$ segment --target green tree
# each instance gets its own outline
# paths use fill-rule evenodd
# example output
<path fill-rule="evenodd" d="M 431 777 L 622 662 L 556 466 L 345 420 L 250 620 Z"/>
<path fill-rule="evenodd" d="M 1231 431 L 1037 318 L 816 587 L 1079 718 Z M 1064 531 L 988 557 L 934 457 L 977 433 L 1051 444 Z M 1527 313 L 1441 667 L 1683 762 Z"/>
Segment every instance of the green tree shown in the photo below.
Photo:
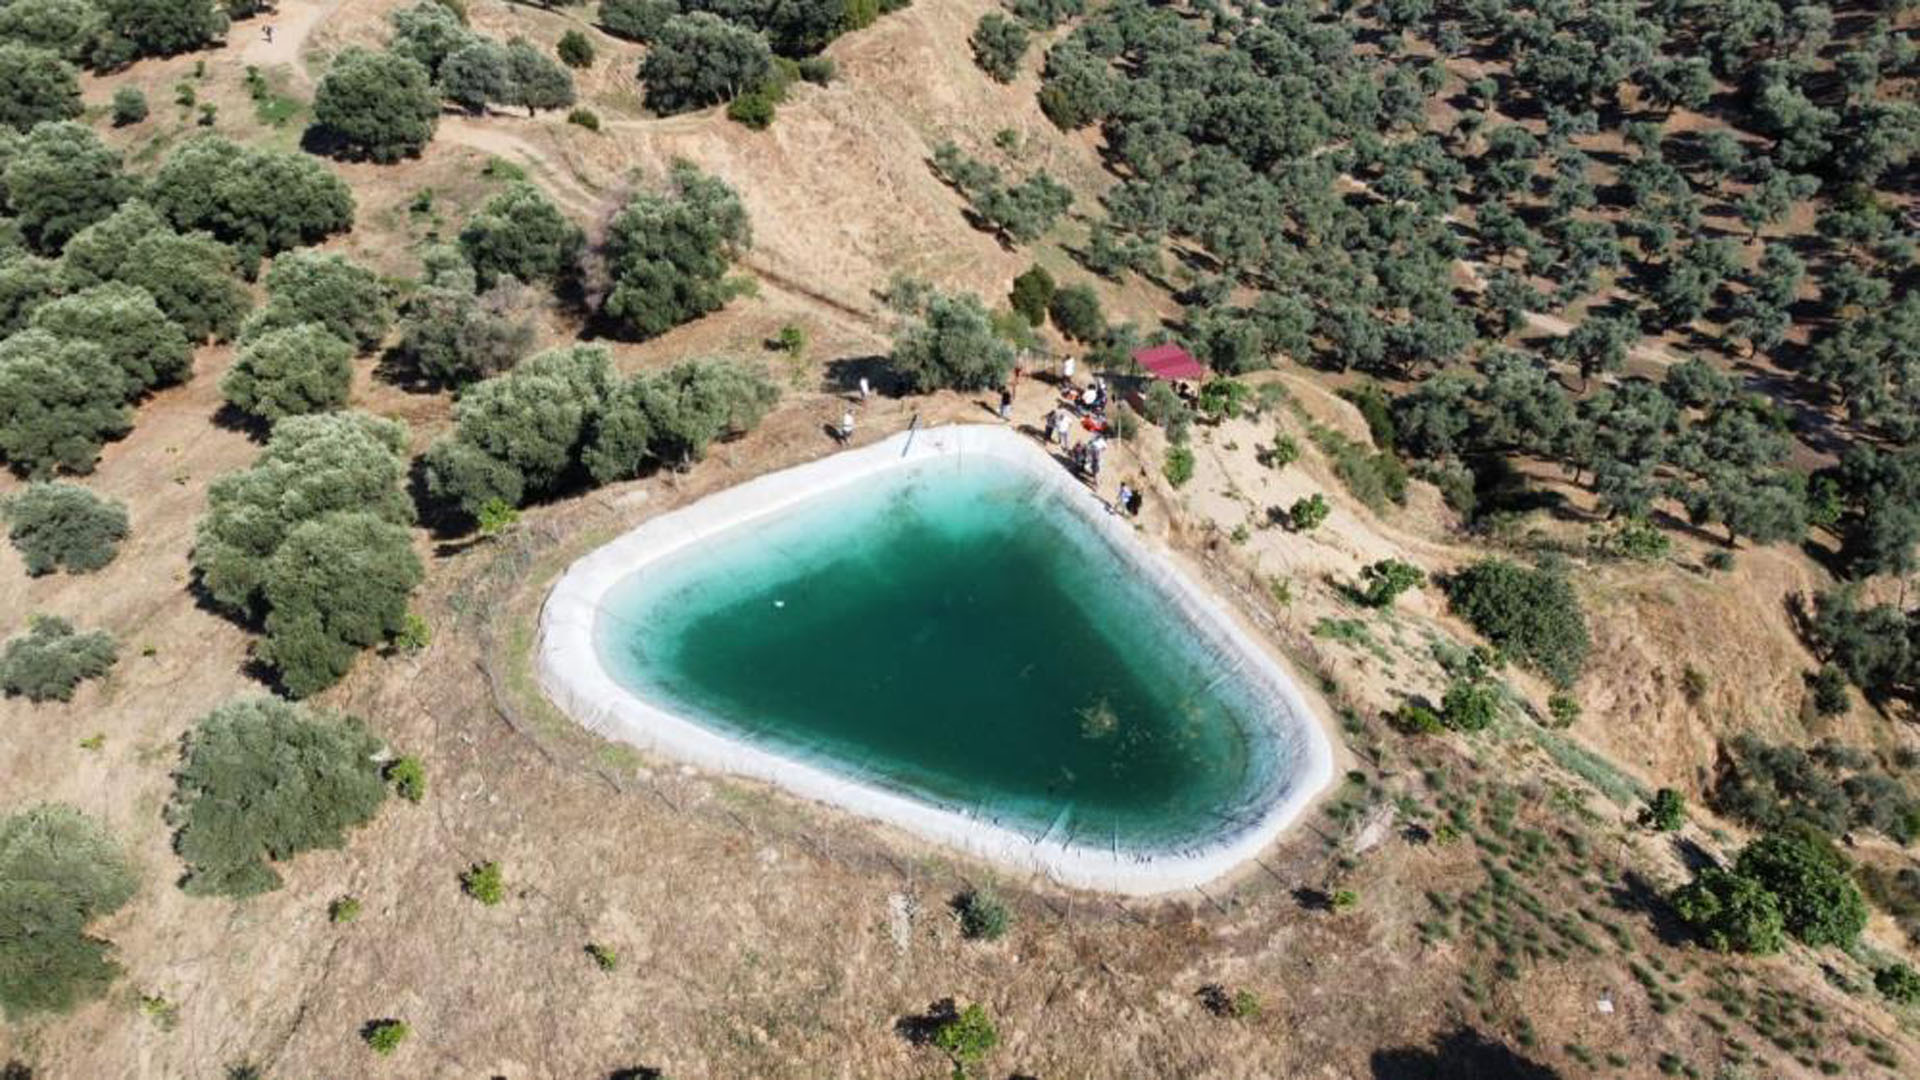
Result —
<path fill-rule="evenodd" d="M 55 53 L 68 62 L 80 65 L 87 63 L 98 48 L 104 25 L 100 10 L 89 0 L 15 0 L 0 10 L 0 40 L 19 43 Z"/>
<path fill-rule="evenodd" d="M 1369 607 L 1383 608 L 1391 606 L 1399 595 L 1422 584 L 1426 575 L 1417 567 L 1399 559 L 1386 559 L 1371 563 L 1362 568 L 1361 577 L 1363 588 L 1360 594 L 1361 602 Z"/>
<path fill-rule="evenodd" d="M 246 697 L 227 702 L 199 719 L 187 737 L 166 820 L 177 830 L 174 847 L 188 868 L 181 887 L 190 894 L 244 898 L 277 889 L 283 882 L 271 863 L 287 861 L 308 850 L 341 848 L 349 831 L 372 819 L 387 794 L 377 757 L 383 746 L 360 721 L 267 697 Z"/>
<path fill-rule="evenodd" d="M 77 574 L 99 570 L 111 562 L 128 533 L 128 517 L 124 503 L 99 496 L 83 486 L 66 483 L 32 483 L 13 496 L 0 500 L 0 516 L 9 524 L 9 538 L 21 554 L 29 576 L 38 576 L 59 570 Z"/>
<path fill-rule="evenodd" d="M 223 398 L 236 409 L 271 424 L 285 417 L 336 410 L 345 406 L 352 378 L 352 347 L 318 323 L 302 323 L 262 332 L 245 340 L 220 385 Z"/>
<path fill-rule="evenodd" d="M 268 609 L 265 625 L 267 636 L 255 653 L 275 670 L 284 689 L 295 698 L 306 697 L 333 684 L 346 674 L 359 651 L 380 645 L 407 629 L 408 598 L 424 577 L 424 567 L 412 548 L 409 530 L 373 513 L 349 511 L 309 519 L 291 529 L 267 565 L 264 592 Z"/>
<path fill-rule="evenodd" d="M 686 361 L 657 374 L 633 378 L 612 395 L 591 444 L 584 451 L 584 461 L 595 482 L 606 483 L 636 475 L 648 460 L 683 467 L 703 459 L 711 443 L 755 428 L 778 398 L 778 389 L 758 367 L 731 361 Z"/>
<path fill-rule="evenodd" d="M 1440 717 L 1443 726 L 1455 731 L 1476 732 L 1488 729 L 1500 713 L 1499 699 L 1493 685 L 1479 679 L 1457 678 L 1451 683 L 1443 696 Z"/>
<path fill-rule="evenodd" d="M 439 114 L 439 103 L 426 68 L 412 58 L 350 46 L 338 54 L 317 88 L 312 108 L 321 142 L 341 156 L 387 163 L 418 155 L 432 137 Z"/>
<path fill-rule="evenodd" d="M 674 163 L 669 190 L 636 192 L 610 223 L 604 253 L 610 282 L 600 312 L 627 336 L 653 337 L 682 323 L 720 308 L 732 293 L 725 279 L 731 260 L 751 245 L 751 232 L 744 207 L 731 187 L 684 162 Z"/>
<path fill-rule="evenodd" d="M 326 164 L 306 154 L 238 145 L 220 136 L 202 135 L 171 152 L 147 189 L 146 198 L 180 231 L 202 230 L 233 247 L 249 278 L 260 258 L 320 241 L 352 227 L 356 205 L 350 189 Z"/>
<path fill-rule="evenodd" d="M 108 216 L 129 193 L 130 184 L 121 172 L 121 155 L 106 147 L 91 128 L 76 122 L 56 122 L 37 125 L 7 159 L 3 176 L 6 200 L 28 241 L 42 253 L 55 253 L 82 229 Z"/>
<path fill-rule="evenodd" d="M 578 30 L 567 30 L 561 37 L 556 46 L 556 53 L 560 60 L 569 67 L 577 69 L 590 68 L 596 59 L 596 52 L 590 40 Z"/>
<path fill-rule="evenodd" d="M 896 333 L 889 359 L 891 367 L 913 393 L 926 393 L 940 389 L 979 390 L 1002 386 L 1013 367 L 1013 349 L 994 332 L 991 318 L 978 298 L 970 294 L 934 294 L 928 297 L 920 316 L 903 324 Z"/>
<path fill-rule="evenodd" d="M 1326 521 L 1331 511 L 1330 505 L 1322 494 L 1315 494 L 1297 499 L 1289 508 L 1286 514 L 1288 526 L 1294 532 L 1310 532 Z"/>
<path fill-rule="evenodd" d="M 1051 275 L 1041 266 L 1035 264 L 1013 280 L 1009 301 L 1013 309 L 1024 317 L 1031 326 L 1040 326 L 1046 321 L 1049 305 L 1056 291 L 1056 285 Z"/>
<path fill-rule="evenodd" d="M 1663 787 L 1659 789 L 1640 815 L 1641 823 L 1659 832 L 1671 832 L 1679 829 L 1685 821 L 1685 800 L 1675 789 Z"/>
<path fill-rule="evenodd" d="M 522 38 L 512 38 L 507 44 L 506 51 L 511 91 L 501 102 L 527 108 L 530 116 L 540 111 L 570 107 L 576 99 L 574 81 L 567 69 L 532 43 Z"/>
<path fill-rule="evenodd" d="M 446 58 L 438 70 L 438 83 L 444 95 L 474 115 L 483 114 L 488 103 L 505 103 L 513 96 L 514 86 L 510 59 L 505 47 L 494 39 L 473 35 Z"/>
<path fill-rule="evenodd" d="M 772 54 L 764 36 L 705 12 L 668 17 L 653 33 L 648 53 L 640 65 L 639 76 L 645 86 L 645 106 L 661 115 L 673 115 L 717 104 L 766 84 L 772 73 Z"/>
<path fill-rule="evenodd" d="M 244 327 L 242 338 L 247 340 L 272 330 L 316 323 L 351 349 L 368 352 L 384 340 L 393 316 L 384 285 L 375 273 L 337 254 L 293 250 L 275 257 L 265 278 L 269 301 Z"/>
<path fill-rule="evenodd" d="M 424 459 L 429 491 L 435 498 L 458 504 L 471 515 L 495 498 L 512 507 L 552 490 L 579 464 L 587 442 L 613 394 L 615 384 L 605 350 L 584 346 L 548 351 L 521 363 L 512 372 L 471 385 L 455 407 L 456 433 L 430 447 Z"/>
<path fill-rule="evenodd" d="M 1565 574 L 1555 567 L 1528 568 L 1502 559 L 1485 559 L 1473 564 L 1448 579 L 1446 589 L 1452 609 L 1505 654 L 1535 668 L 1561 687 L 1569 686 L 1577 679 L 1591 646 L 1583 610 Z"/>
<path fill-rule="evenodd" d="M 437 0 L 420 0 L 412 5 L 392 11 L 387 18 L 394 31 L 389 42 L 389 51 L 416 61 L 435 79 L 441 78 L 443 63 L 476 37 L 454 8 Z"/>
<path fill-rule="evenodd" d="M 1761 883 L 1743 874 L 1711 867 L 1701 871 L 1692 882 L 1676 891 L 1669 899 L 1677 913 L 1691 925 L 1709 947 L 1717 951 L 1767 954 L 1779 951 L 1785 944 L 1784 923 L 1776 896 Z"/>
<path fill-rule="evenodd" d="M 43 330 L 29 329 L 0 341 L 0 456 L 19 474 L 42 479 L 58 469 L 78 474 L 92 471 L 103 443 L 126 433 L 131 428 L 131 415 L 126 406 L 125 377 L 102 348 L 86 341 L 61 339 Z"/>
<path fill-rule="evenodd" d="M 110 944 L 86 933 L 91 924 L 118 911 L 136 893 L 137 881 L 131 861 L 104 828 L 72 807 L 44 804 L 22 809 L 0 819 L 0 1005 L 9 1019 L 17 1020 L 38 1012 L 59 1013 L 103 994 L 121 971 L 109 956 Z"/>
<path fill-rule="evenodd" d="M 1630 315 L 1590 315 L 1565 336 L 1553 340 L 1548 347 L 1549 355 L 1560 361 L 1575 364 L 1585 385 L 1598 373 L 1619 371 L 1624 367 L 1629 348 L 1640 339 L 1640 327 Z"/>
<path fill-rule="evenodd" d="M 111 119 L 115 127 L 124 127 L 139 123 L 145 120 L 149 114 L 149 106 L 145 94 L 135 87 L 124 86 L 116 89 L 111 102 Z"/>
<path fill-rule="evenodd" d="M 252 467 L 215 478 L 208 491 L 208 511 L 199 524 L 191 559 L 201 585 L 215 606 L 248 621 L 265 614 L 270 562 L 287 537 L 302 522 L 341 512 L 371 513 L 388 522 L 402 525 L 412 520 L 412 505 L 401 490 L 407 472 L 405 430 L 399 424 L 357 412 L 291 417 L 275 425 L 265 450 Z"/>
<path fill-rule="evenodd" d="M 475 271 L 480 287 L 489 287 L 506 275 L 524 282 L 559 285 L 576 272 L 585 236 L 542 191 L 529 183 L 516 183 L 484 204 L 464 226 L 459 235 L 460 250 Z"/>
<path fill-rule="evenodd" d="M 1106 332 L 1107 324 L 1097 295 L 1089 285 L 1077 284 L 1057 289 L 1048 306 L 1048 311 L 1055 325 L 1065 335 L 1074 341 L 1091 342 L 1099 340 Z"/>
<path fill-rule="evenodd" d="M 1010 914 L 1004 902 L 990 889 L 970 889 L 955 898 L 954 907 L 960 919 L 962 932 L 968 939 L 993 941 L 1003 937 L 1010 925 Z"/>
<path fill-rule="evenodd" d="M 168 230 L 149 233 L 133 244 L 117 269 L 117 280 L 144 289 L 192 343 L 202 342 L 211 337 L 222 341 L 236 334 L 252 300 L 236 278 L 232 250 L 202 232 L 181 236 Z"/>
<path fill-rule="evenodd" d="M 229 19 L 224 7 L 206 0 L 96 0 L 109 30 L 126 45 L 126 51 L 136 56 L 170 56 L 203 48 L 221 39 L 229 28 Z"/>
<path fill-rule="evenodd" d="M 979 66 L 997 82 L 1010 83 L 1018 72 L 1020 63 L 1030 43 L 1030 36 L 1025 25 L 998 12 L 989 12 L 981 17 L 969 39 L 975 59 Z"/>
<path fill-rule="evenodd" d="M 614 36 L 637 42 L 651 42 L 670 18 L 677 16 L 681 12 L 677 0 L 604 0 L 597 9 L 601 27 Z"/>
<path fill-rule="evenodd" d="M 962 1075 L 982 1062 L 986 1056 L 998 1043 L 998 1032 L 982 1006 L 976 1003 L 968 1005 L 965 1009 L 947 1016 L 935 1027 L 932 1037 L 933 1045 L 948 1055 L 954 1064 L 956 1073 Z"/>
<path fill-rule="evenodd" d="M 531 352 L 537 334 L 521 299 L 527 290 L 511 282 L 504 282 L 483 296 L 459 287 L 430 286 L 409 297 L 400 322 L 399 353 L 420 377 L 432 384 L 457 389 L 508 370 Z"/>
<path fill-rule="evenodd" d="M 1775 895 L 1785 929 L 1809 946 L 1837 945 L 1848 948 L 1858 937 L 1867 922 L 1867 909 L 1844 856 L 1818 831 L 1803 827 L 1772 832 L 1744 847 L 1735 864 L 1735 873 L 1753 880 Z"/>
<path fill-rule="evenodd" d="M 43 122 L 71 120 L 81 115 L 82 110 L 77 75 L 73 68 L 52 52 L 15 43 L 0 43 L 0 123 L 24 132 Z"/>
<path fill-rule="evenodd" d="M 110 281 L 50 301 L 36 308 L 30 320 L 32 327 L 64 340 L 86 341 L 98 346 L 122 375 L 122 394 L 133 399 L 152 389 L 184 381 L 191 374 L 192 352 L 188 340 L 143 288 Z"/>
<path fill-rule="evenodd" d="M 1920 1002 L 1920 973 L 1904 962 L 1895 962 L 1877 969 L 1874 975 L 1874 985 L 1881 995 L 1896 1004 L 1910 1006 Z"/>
<path fill-rule="evenodd" d="M 28 633 L 8 640 L 0 654 L 0 689 L 8 695 L 21 695 L 34 702 L 69 701 L 80 682 L 104 675 L 118 659 L 113 636 L 103 631 L 80 633 L 65 619 L 49 616 L 32 617 Z"/>
<path fill-rule="evenodd" d="M 61 254 L 59 266 L 61 284 L 68 289 L 79 290 L 118 278 L 132 248 L 138 241 L 155 232 L 172 233 L 164 217 L 146 201 L 136 198 L 125 201 L 108 217 L 82 230 L 68 241 Z"/>

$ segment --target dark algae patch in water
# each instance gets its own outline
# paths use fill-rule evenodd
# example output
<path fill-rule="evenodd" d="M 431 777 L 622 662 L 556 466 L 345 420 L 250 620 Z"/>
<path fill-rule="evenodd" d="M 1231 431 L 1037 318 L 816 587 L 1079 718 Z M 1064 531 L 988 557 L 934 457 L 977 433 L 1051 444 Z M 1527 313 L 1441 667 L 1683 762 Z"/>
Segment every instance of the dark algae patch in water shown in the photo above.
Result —
<path fill-rule="evenodd" d="M 1015 473 L 904 469 L 694 545 L 615 588 L 600 620 L 600 647 L 611 671 L 632 690 L 689 717 L 810 763 L 1026 831 L 1092 846 L 1132 848 L 1198 845 L 1254 812 L 1265 782 L 1278 768 L 1248 692 L 1154 587 L 1138 581 L 1104 541 L 1053 496 Z"/>

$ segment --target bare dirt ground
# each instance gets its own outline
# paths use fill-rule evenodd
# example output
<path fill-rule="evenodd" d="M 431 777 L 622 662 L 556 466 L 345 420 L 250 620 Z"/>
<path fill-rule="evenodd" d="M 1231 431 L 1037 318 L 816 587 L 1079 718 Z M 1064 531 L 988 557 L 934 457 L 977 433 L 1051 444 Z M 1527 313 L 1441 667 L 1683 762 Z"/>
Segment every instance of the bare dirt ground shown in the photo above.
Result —
<path fill-rule="evenodd" d="M 1718 735 L 1740 726 L 1794 732 L 1805 655 L 1779 605 L 1819 573 L 1798 553 L 1745 552 L 1734 572 L 1708 578 L 1687 567 L 1704 542 L 1662 566 L 1583 569 L 1599 643 L 1573 745 L 1521 722 L 1493 738 L 1413 744 L 1387 732 L 1378 713 L 1441 684 L 1431 644 L 1469 640 L 1430 589 L 1407 596 L 1389 616 L 1365 616 L 1338 591 L 1367 562 L 1394 554 L 1438 571 L 1470 557 L 1431 488 L 1384 518 L 1349 500 L 1305 434 L 1309 421 L 1364 437 L 1359 417 L 1310 377 L 1279 375 L 1298 406 L 1201 431 L 1197 478 L 1177 492 L 1160 480 L 1157 436 L 1118 450 L 1106 479 L 1147 485 L 1146 536 L 1201 572 L 1291 664 L 1337 724 L 1353 774 L 1312 818 L 1234 881 L 1154 903 L 1125 903 L 1008 879 L 1016 928 L 995 945 L 963 942 L 946 904 L 958 889 L 996 875 L 895 833 L 778 794 L 591 742 L 544 707 L 526 680 L 523 650 L 543 586 L 572 557 L 648 516 L 760 472 L 832 451 L 820 428 L 842 408 L 829 373 L 885 350 L 889 321 L 874 293 L 899 269 L 996 298 L 1030 259 L 1069 266 L 1057 247 L 1016 254 L 970 228 L 922 158 L 943 137 L 986 156 L 1001 126 L 1023 134 L 1022 167 L 1045 166 L 1090 199 L 1104 182 L 1092 144 L 1052 132 L 1033 104 L 1033 71 L 1003 88 L 974 69 L 964 43 L 985 0 L 924 0 L 831 47 L 842 75 L 831 88 L 800 87 L 770 132 L 754 134 L 711 113 L 657 121 L 640 115 L 630 75 L 638 48 L 609 39 L 582 87 L 607 124 L 598 135 L 549 117 L 447 117 L 424 158 L 393 167 L 340 166 L 359 196 L 359 226 L 330 246 L 402 277 L 497 184 L 489 159 L 515 163 L 588 226 L 604 218 L 626 186 L 684 156 L 739 187 L 754 222 L 756 295 L 650 342 L 609 346 L 629 370 L 695 355 L 766 355 L 760 343 L 788 321 L 812 335 L 805 361 L 772 363 L 793 390 L 765 426 L 696 467 L 541 507 L 497 541 L 436 546 L 420 606 L 436 633 L 416 657 L 369 657 L 321 704 L 365 716 L 396 748 L 425 758 L 432 788 L 424 805 L 391 804 L 342 851 L 310 854 L 283 868 L 285 888 L 243 904 L 185 897 L 161 814 L 181 733 L 221 700 L 263 689 L 246 674 L 247 633 L 193 603 L 186 561 L 210 479 L 250 462 L 258 446 L 212 423 L 228 349 L 203 350 L 192 382 L 151 399 L 87 483 L 130 504 L 133 540 L 101 575 L 26 579 L 11 548 L 0 548 L 0 612 L 55 612 L 116 633 L 125 652 L 112 677 L 61 706 L 0 700 L 0 802 L 67 801 L 103 818 L 134 852 L 145 884 L 132 904 L 97 930 L 116 944 L 127 975 L 109 996 L 68 1016 L 0 1027 L 0 1057 L 56 1079 L 206 1077 L 246 1060 L 275 1076 L 596 1077 L 643 1065 L 676 1077 L 946 1076 L 947 1064 L 896 1027 L 947 996 L 986 1004 L 1003 1032 L 988 1074 L 1057 1077 L 1502 1076 L 1536 1062 L 1576 1075 L 1652 1076 L 1660 1052 L 1708 1069 L 1726 1049 L 1696 1017 L 1714 978 L 1795 995 L 1823 1014 L 1824 1047 L 1796 1057 L 1751 1034 L 1758 1075 L 1812 1075 L 1817 1060 L 1876 1077 L 1848 1035 L 1888 1041 L 1910 1066 L 1920 1044 L 1868 998 L 1837 990 L 1819 964 L 1857 981 L 1859 965 L 1837 953 L 1721 963 L 1681 944 L 1642 893 L 1682 878 L 1681 850 L 1631 827 L 1635 804 L 1598 795 L 1597 784 L 1698 787 Z M 239 84 L 244 64 L 261 65 L 304 100 L 325 57 L 349 42 L 378 42 L 390 0 L 286 4 L 269 47 L 256 20 L 240 23 L 197 81 L 230 135 L 291 142 L 298 134 L 258 119 Z M 408 421 L 420 446 L 449 423 L 445 396 L 408 394 L 375 379 L 366 360 L 354 404 Z M 864 405 L 863 440 L 925 421 L 988 419 L 980 401 L 944 396 Z M 156 106 L 154 119 L 112 135 L 140 168 L 195 130 L 176 109 Z M 474 2 L 475 25 L 552 42 L 575 15 Z M 181 56 L 87 84 L 93 103 L 129 81 L 164 103 L 197 59 Z M 1307 537 L 1260 526 L 1265 510 L 1318 490 L 1335 504 L 1332 520 Z M 457 872 L 490 858 L 504 864 L 510 898 L 488 909 L 460 895 Z M 416 1034 L 392 1059 L 375 1059 L 356 1037 L 364 1022 L 403 1016 Z M 1209 982 L 1255 993 L 1258 1016 L 1210 1017 L 1195 994 Z M 1302 461 L 1275 472 L 1253 456 L 1281 430 L 1302 442 Z M 1149 321 L 1164 298 L 1100 285 L 1113 311 Z M 1858 741 L 1900 737 L 1862 711 L 1832 729 Z M 1041 383 L 1024 384 L 1016 420 L 1034 425 L 1048 403 Z M 350 893 L 365 904 L 356 924 L 329 925 L 327 902 Z M 1691 665 L 1711 675 L 1705 701 L 1688 701 L 1677 674 Z M 619 970 L 603 974 L 582 951 L 592 941 L 618 950 Z M 1686 843 L 1722 851 L 1738 838 L 1692 827 Z M 1595 769 L 1565 747 L 1593 746 L 1615 764 Z M 1513 674 L 1515 690 L 1538 707 L 1546 689 Z M 549 340 L 571 336 L 569 316 L 553 311 Z M 1364 621 L 1362 633 L 1328 634 L 1327 622 Z M 1579 517 L 1539 526 L 1580 537 Z"/>

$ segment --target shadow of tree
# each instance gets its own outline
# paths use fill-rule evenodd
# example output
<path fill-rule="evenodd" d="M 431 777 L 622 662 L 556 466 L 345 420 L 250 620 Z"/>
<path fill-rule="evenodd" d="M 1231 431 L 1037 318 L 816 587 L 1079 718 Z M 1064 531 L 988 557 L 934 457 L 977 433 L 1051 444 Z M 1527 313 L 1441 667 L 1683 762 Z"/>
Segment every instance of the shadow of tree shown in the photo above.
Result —
<path fill-rule="evenodd" d="M 895 1021 L 894 1030 L 908 1043 L 915 1046 L 928 1046 L 940 1029 L 958 1018 L 958 1009 L 954 998 L 946 998 L 933 1002 L 925 1012 L 901 1017 Z"/>
<path fill-rule="evenodd" d="M 1377 1080 L 1557 1080 L 1559 1073 L 1470 1028 L 1463 1027 L 1437 1037 L 1430 1047 L 1405 1047 L 1375 1051 L 1370 1059 L 1371 1075 Z"/>

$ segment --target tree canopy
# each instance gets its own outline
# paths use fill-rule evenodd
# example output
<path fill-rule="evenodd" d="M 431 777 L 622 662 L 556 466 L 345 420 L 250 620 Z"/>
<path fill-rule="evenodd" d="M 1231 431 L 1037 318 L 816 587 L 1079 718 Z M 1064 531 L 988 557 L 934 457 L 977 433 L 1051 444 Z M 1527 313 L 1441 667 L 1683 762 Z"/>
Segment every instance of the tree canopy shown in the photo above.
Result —
<path fill-rule="evenodd" d="M 379 759 L 383 746 L 359 721 L 263 696 L 228 701 L 200 719 L 188 736 L 166 817 L 177 830 L 174 847 L 188 868 L 181 887 L 190 894 L 242 898 L 277 889 L 283 881 L 271 863 L 287 861 L 308 850 L 344 847 L 348 832 L 373 818 L 387 794 Z"/>
<path fill-rule="evenodd" d="M 89 925 L 121 909 L 136 892 L 137 881 L 132 863 L 119 845 L 101 825 L 74 808 L 53 803 L 24 808 L 0 819 L 0 1007 L 11 1020 L 42 1012 L 63 1012 L 103 994 L 121 972 L 110 956 L 111 944 L 88 934 Z"/>
<path fill-rule="evenodd" d="M 98 570 L 111 563 L 128 532 L 128 516 L 124 504 L 98 495 L 79 485 L 60 482 L 34 483 L 0 502 L 0 515 L 9 525 L 9 538 L 21 554 L 29 575 L 38 576 L 58 570 L 79 574 Z"/>
<path fill-rule="evenodd" d="M 732 294 L 725 275 L 732 260 L 751 245 L 751 232 L 744 207 L 731 187 L 685 162 L 675 162 L 665 191 L 642 190 L 634 194 L 610 223 L 603 253 L 608 280 L 599 311 L 618 332 L 637 338 L 653 337 L 682 323 L 720 308 Z"/>
<path fill-rule="evenodd" d="M 432 138 L 439 115 L 439 100 L 426 67 L 411 57 L 349 45 L 336 56 L 316 90 L 313 107 L 317 135 L 321 143 L 340 156 L 386 163 L 418 155 Z"/>

